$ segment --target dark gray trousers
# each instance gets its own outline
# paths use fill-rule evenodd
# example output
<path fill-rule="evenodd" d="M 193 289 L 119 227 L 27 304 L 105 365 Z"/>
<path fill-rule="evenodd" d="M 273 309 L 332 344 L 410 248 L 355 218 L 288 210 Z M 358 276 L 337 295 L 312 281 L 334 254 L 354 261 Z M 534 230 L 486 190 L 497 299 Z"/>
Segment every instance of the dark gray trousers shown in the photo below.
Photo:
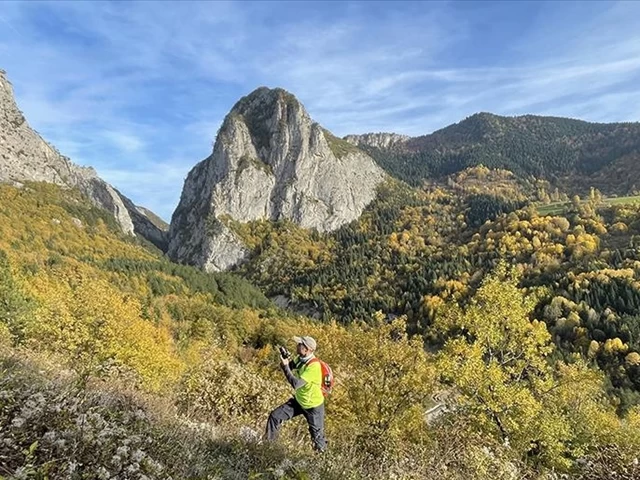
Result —
<path fill-rule="evenodd" d="M 278 436 L 278 430 L 282 423 L 300 415 L 304 416 L 309 426 L 309 432 L 314 445 L 315 450 L 322 452 L 326 449 L 327 443 L 324 434 L 324 404 L 314 408 L 308 409 L 303 409 L 295 399 L 291 398 L 290 400 L 273 410 L 268 419 L 266 430 L 266 436 L 269 441 L 275 441 Z"/>

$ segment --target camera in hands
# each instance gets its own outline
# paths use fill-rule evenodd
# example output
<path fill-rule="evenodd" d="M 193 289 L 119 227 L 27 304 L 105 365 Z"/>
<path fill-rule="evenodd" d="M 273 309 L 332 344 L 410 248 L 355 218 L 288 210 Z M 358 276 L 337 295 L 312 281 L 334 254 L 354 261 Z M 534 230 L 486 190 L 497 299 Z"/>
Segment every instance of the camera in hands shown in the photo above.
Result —
<path fill-rule="evenodd" d="M 291 353 L 283 346 L 278 346 L 281 357 L 287 359 L 291 357 Z"/>

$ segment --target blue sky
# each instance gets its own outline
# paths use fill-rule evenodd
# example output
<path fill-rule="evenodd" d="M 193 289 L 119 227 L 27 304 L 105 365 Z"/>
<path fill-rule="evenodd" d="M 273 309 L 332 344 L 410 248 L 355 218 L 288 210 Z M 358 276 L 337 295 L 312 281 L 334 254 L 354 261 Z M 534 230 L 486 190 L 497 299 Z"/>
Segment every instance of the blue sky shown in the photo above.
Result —
<path fill-rule="evenodd" d="M 138 203 L 169 219 L 178 201 L 187 171 L 210 153 L 215 134 L 225 114 L 241 96 L 262 85 L 287 88 L 303 102 L 313 118 L 338 135 L 376 131 L 391 131 L 412 135 L 428 133 L 479 111 L 510 115 L 529 113 L 575 117 L 593 121 L 640 121 L 640 2 L 404 2 L 200 2 L 50 2 L 0 2 L 0 64 L 14 85 L 17 101 L 32 126 L 76 163 L 94 166 L 100 175 Z"/>

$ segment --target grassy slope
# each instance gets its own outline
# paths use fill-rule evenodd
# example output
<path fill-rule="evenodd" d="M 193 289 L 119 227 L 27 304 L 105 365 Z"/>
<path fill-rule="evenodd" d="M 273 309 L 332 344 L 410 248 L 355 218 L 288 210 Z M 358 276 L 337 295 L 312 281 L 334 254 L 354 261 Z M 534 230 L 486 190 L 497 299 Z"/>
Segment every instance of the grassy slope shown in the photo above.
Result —
<path fill-rule="evenodd" d="M 556 202 L 539 206 L 537 210 L 540 215 L 559 215 L 565 213 L 567 209 L 572 203 L 568 201 L 566 202 Z M 628 196 L 624 197 L 614 197 L 603 199 L 604 204 L 609 205 L 618 205 L 631 204 L 640 202 L 640 196 Z M 582 203 L 586 203 L 586 201 L 582 201 Z"/>

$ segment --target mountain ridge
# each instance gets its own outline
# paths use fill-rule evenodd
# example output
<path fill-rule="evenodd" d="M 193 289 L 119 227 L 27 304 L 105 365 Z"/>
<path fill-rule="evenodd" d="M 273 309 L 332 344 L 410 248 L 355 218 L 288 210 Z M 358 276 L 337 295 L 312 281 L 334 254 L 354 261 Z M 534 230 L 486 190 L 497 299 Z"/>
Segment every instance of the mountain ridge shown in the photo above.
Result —
<path fill-rule="evenodd" d="M 133 202 L 112 186 L 100 178 L 94 168 L 76 165 L 67 157 L 63 155 L 31 128 L 16 102 L 12 86 L 4 71 L 0 70 L 0 182 L 42 181 L 72 188 L 77 188 L 87 196 L 93 204 L 110 212 L 115 218 L 122 231 L 126 234 L 143 236 L 164 251 L 166 247 L 165 234 L 149 220 L 146 215 L 140 212 Z"/>
<path fill-rule="evenodd" d="M 619 164 L 632 165 L 634 159 L 640 158 L 640 122 L 595 123 L 572 118 L 530 115 L 502 116 L 486 112 L 480 112 L 426 135 L 411 137 L 381 145 L 377 140 L 381 134 L 391 139 L 394 133 L 351 135 L 344 138 L 365 150 L 390 174 L 415 186 L 428 178 L 439 178 L 479 165 L 510 170 L 519 175 L 544 178 L 570 193 L 587 192 L 591 185 L 611 194 L 630 194 L 635 184 L 640 185 L 640 169 L 633 169 L 622 176 Z"/>

